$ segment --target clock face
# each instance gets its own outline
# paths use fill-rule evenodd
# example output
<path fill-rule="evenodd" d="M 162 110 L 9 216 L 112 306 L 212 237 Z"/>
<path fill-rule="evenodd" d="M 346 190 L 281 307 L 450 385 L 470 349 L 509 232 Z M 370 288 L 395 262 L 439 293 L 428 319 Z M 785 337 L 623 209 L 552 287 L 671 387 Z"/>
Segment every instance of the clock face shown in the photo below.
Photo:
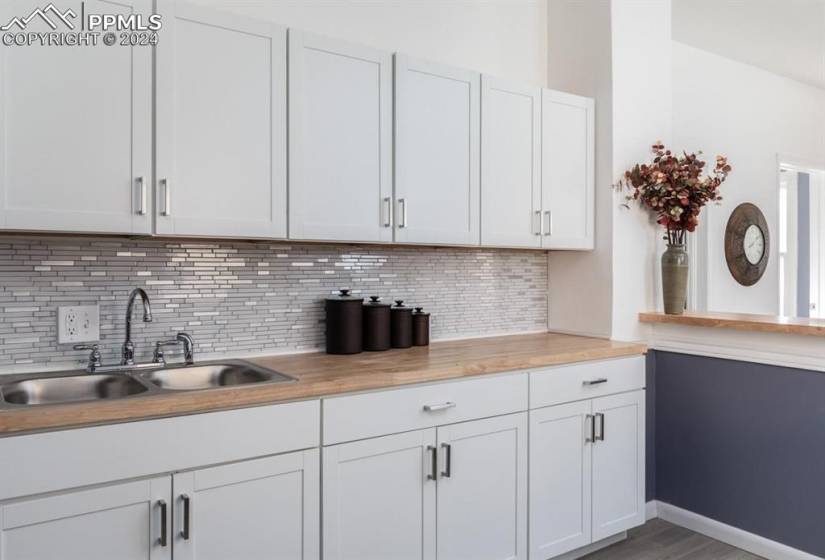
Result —
<path fill-rule="evenodd" d="M 750 203 L 743 203 L 736 207 L 730 215 L 725 231 L 725 258 L 729 269 L 735 280 L 744 286 L 751 286 L 758 282 L 766 270 L 770 252 L 770 232 L 763 213 L 754 205 Z"/>
<path fill-rule="evenodd" d="M 763 232 L 756 224 L 752 224 L 746 229 L 743 241 L 743 247 L 745 256 L 749 263 L 756 265 L 762 260 L 765 250 L 765 241 Z"/>

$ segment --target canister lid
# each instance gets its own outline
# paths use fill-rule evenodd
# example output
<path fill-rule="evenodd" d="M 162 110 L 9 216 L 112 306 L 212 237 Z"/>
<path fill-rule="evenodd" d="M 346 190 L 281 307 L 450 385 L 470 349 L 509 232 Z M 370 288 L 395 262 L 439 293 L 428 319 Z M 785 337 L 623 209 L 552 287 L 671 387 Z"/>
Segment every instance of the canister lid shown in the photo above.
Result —
<path fill-rule="evenodd" d="M 427 316 L 430 314 L 428 313 L 423 311 L 423 307 L 416 307 L 414 313 L 414 315 L 420 315 Z"/>
<path fill-rule="evenodd" d="M 370 296 L 370 301 L 365 302 L 364 306 L 379 307 L 390 307 L 390 304 L 382 302 L 381 301 L 379 296 Z"/>
<path fill-rule="evenodd" d="M 395 305 L 391 307 L 392 312 L 393 311 L 406 312 L 410 312 L 413 310 L 409 307 L 403 306 L 404 300 L 395 300 Z"/>
<path fill-rule="evenodd" d="M 327 297 L 326 301 L 334 302 L 349 301 L 357 301 L 362 302 L 364 298 L 354 296 L 350 294 L 351 290 L 349 289 L 340 289 L 338 295 Z"/>

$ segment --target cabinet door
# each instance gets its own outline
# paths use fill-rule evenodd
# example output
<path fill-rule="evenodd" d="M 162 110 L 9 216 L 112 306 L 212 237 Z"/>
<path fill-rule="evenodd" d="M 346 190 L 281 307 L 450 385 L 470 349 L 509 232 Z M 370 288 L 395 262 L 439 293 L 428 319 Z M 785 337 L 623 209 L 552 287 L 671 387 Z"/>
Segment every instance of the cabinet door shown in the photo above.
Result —
<path fill-rule="evenodd" d="M 4 560 L 113 560 L 171 560 L 171 479 L 167 476 L 86 490 L 75 491 L 15 502 L 0 506 L 0 518 L 2 525 L 0 536 L 0 556 Z M 164 519 L 167 526 L 161 526 Z M 165 534 L 165 545 L 162 539 Z"/>
<path fill-rule="evenodd" d="M 422 430 L 323 448 L 323 557 L 328 560 L 435 560 L 435 510 L 436 482 L 433 477 L 435 473 L 435 429 Z"/>
<path fill-rule="evenodd" d="M 645 519 L 645 405 L 644 390 L 594 399 L 593 408 L 596 424 L 596 441 L 593 447 L 593 508 L 592 521 L 593 541 L 598 541 L 644 523 Z"/>
<path fill-rule="evenodd" d="M 542 165 L 543 247 L 550 249 L 594 249 L 594 174 L 595 170 L 594 147 L 595 124 L 594 117 L 594 103 L 592 99 L 549 90 L 542 90 Z"/>
<path fill-rule="evenodd" d="M 530 411 L 530 557 L 535 560 L 545 560 L 587 545 L 591 543 L 591 457 L 593 445 L 590 441 L 592 428 L 591 401 L 587 400 Z"/>
<path fill-rule="evenodd" d="M 480 77 L 478 73 L 413 59 L 398 53 L 395 57 L 395 146 L 397 215 L 395 241 L 413 243 L 478 245 L 480 241 L 479 219 Z"/>
<path fill-rule="evenodd" d="M 527 412 L 441 427 L 437 428 L 440 459 L 437 501 L 437 558 L 455 560 L 527 560 L 527 547 Z"/>
<path fill-rule="evenodd" d="M 102 42 L 95 46 L 5 46 L 0 49 L 0 220 L 0 229 L 78 232 L 151 233 L 151 144 L 152 46 L 105 46 Z M 151 11 L 152 0 L 87 0 L 84 7 L 87 13 L 148 15 Z M 64 14 L 62 3 L 59 10 L 48 5 L 47 14 L 58 28 L 52 30 L 43 18 L 34 18 L 25 27 L 25 32 L 61 32 L 70 30 L 57 17 L 62 15 L 79 30 L 80 9 Z M 24 18 L 45 5 L 41 0 L 13 0 L 0 2 L 0 25 L 15 18 Z M 9 32 L 24 31 L 14 26 Z"/>
<path fill-rule="evenodd" d="M 289 237 L 295 239 L 362 241 L 392 241 L 392 60 L 391 53 L 291 29 L 289 33 L 289 156 L 290 167 L 289 188 Z"/>
<path fill-rule="evenodd" d="M 517 247 L 541 247 L 541 186 L 540 182 L 541 100 L 541 88 L 524 87 L 484 75 L 482 80 L 481 237 L 482 245 Z"/>
<path fill-rule="evenodd" d="M 318 449 L 304 451 L 198 470 L 174 475 L 175 517 L 174 531 L 176 560 L 193 560 L 255 560 L 267 558 L 282 560 L 314 560 L 319 558 L 320 520 L 320 462 Z"/>
<path fill-rule="evenodd" d="M 273 24 L 232 15 L 171 0 L 158 0 L 158 11 L 163 17 L 162 37 L 157 46 L 157 129 L 157 232 L 162 234 L 203 235 L 273 238 L 286 237 L 286 29 Z"/>

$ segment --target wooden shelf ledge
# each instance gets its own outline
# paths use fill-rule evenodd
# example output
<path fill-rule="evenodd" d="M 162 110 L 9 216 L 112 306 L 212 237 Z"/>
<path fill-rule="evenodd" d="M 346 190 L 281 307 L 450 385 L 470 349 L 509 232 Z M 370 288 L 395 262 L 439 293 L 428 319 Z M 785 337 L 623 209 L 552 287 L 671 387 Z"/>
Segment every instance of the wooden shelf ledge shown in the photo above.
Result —
<path fill-rule="evenodd" d="M 639 319 L 642 323 L 661 324 L 668 324 L 714 328 L 722 328 L 755 332 L 781 333 L 799 335 L 825 337 L 825 319 L 808 318 L 753 314 L 721 313 L 706 312 L 700 313 L 687 313 L 680 315 L 669 315 L 658 312 L 639 313 Z"/>

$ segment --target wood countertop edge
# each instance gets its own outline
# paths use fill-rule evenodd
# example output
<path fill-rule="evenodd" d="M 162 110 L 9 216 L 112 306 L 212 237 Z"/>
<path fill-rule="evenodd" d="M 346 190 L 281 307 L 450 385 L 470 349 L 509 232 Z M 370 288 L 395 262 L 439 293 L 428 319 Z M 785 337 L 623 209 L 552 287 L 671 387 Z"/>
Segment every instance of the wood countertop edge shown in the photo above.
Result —
<path fill-rule="evenodd" d="M 171 417 L 298 401 L 320 399 L 358 392 L 384 390 L 425 383 L 467 379 L 478 376 L 570 364 L 578 362 L 631 356 L 645 353 L 648 347 L 639 343 L 623 343 L 565 335 L 549 335 L 567 338 L 585 347 L 568 350 L 537 348 L 535 354 L 497 357 L 481 357 L 477 361 L 462 358 L 431 371 L 422 371 L 408 368 L 398 371 L 369 371 L 365 373 L 327 374 L 310 371 L 293 375 L 299 380 L 288 384 L 269 384 L 131 397 L 118 400 L 29 407 L 16 409 L 0 409 L 0 438 L 10 436 Z M 327 355 L 305 355 L 296 355 L 250 358 L 251 362 L 277 369 L 279 363 L 301 361 L 302 357 L 318 356 L 316 360 L 323 361 Z M 462 340 L 462 348 L 472 346 Z M 486 339 L 478 339 L 481 345 Z"/>
<path fill-rule="evenodd" d="M 667 324 L 713 328 L 721 328 L 754 332 L 789 334 L 795 335 L 825 337 L 825 320 L 751 314 L 703 313 L 688 313 L 681 315 L 669 315 L 657 312 L 639 313 L 639 322 L 651 324 Z"/>

